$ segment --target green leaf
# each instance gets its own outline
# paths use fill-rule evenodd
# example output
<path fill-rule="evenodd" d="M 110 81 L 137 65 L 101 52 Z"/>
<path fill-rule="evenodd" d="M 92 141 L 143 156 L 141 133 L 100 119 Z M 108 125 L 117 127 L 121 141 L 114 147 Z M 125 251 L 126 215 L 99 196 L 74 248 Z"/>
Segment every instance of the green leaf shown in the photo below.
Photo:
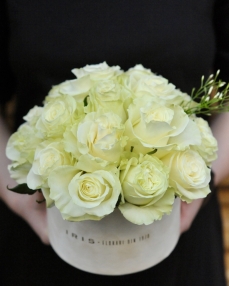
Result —
<path fill-rule="evenodd" d="M 23 183 L 25 184 L 20 184 L 13 188 L 9 188 L 7 185 L 7 189 L 16 193 L 23 194 L 27 194 L 31 195 L 35 193 L 38 190 L 33 190 L 28 188 L 27 184 Z"/>

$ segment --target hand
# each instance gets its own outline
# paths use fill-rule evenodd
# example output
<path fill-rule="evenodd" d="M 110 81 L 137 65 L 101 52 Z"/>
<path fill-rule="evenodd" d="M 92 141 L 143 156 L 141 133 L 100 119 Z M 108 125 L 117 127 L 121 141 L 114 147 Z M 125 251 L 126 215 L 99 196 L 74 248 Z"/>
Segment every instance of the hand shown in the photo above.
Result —
<path fill-rule="evenodd" d="M 31 227 L 40 238 L 43 243 L 49 244 L 49 241 L 47 227 L 46 211 L 46 207 L 45 203 L 40 204 L 36 202 L 36 200 L 41 201 L 43 200 L 43 195 L 37 192 L 33 195 L 24 195 L 15 193 L 10 191 L 6 189 L 6 186 L 13 187 L 18 184 L 14 180 L 10 178 L 9 173 L 6 166 L 11 162 L 5 157 L 5 150 L 8 139 L 10 134 L 5 124 L 4 120 L 0 117 L 0 170 L 0 196 L 1 198 L 11 210 L 23 218 Z"/>
<path fill-rule="evenodd" d="M 41 203 L 37 203 L 36 200 L 41 201 L 45 198 L 43 196 L 42 194 L 37 192 L 33 195 L 24 195 L 11 192 L 7 190 L 8 194 L 7 193 L 7 198 L 5 198 L 9 207 L 17 214 L 23 218 L 30 226 L 39 237 L 44 244 L 49 244 L 48 232 L 46 212 L 46 206 L 45 202 Z"/>
<path fill-rule="evenodd" d="M 199 199 L 195 200 L 191 203 L 188 204 L 188 203 L 181 201 L 181 209 L 180 226 L 180 234 L 181 234 L 186 231 L 190 228 L 193 221 L 198 212 L 202 205 L 204 199 Z"/>

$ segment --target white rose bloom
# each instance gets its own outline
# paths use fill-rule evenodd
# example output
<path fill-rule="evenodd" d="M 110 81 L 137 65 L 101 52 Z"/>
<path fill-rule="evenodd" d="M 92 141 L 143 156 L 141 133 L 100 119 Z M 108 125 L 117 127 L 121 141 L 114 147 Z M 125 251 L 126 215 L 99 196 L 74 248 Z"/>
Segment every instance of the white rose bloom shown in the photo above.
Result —
<path fill-rule="evenodd" d="M 174 146 L 178 149 L 183 149 L 191 145 L 199 145 L 201 141 L 200 136 L 200 131 L 196 125 L 188 116 L 180 106 L 172 105 L 165 105 L 165 102 L 160 100 L 151 100 L 150 102 L 147 96 L 140 99 L 135 99 L 133 104 L 130 105 L 128 110 L 129 118 L 126 123 L 125 128 L 125 135 L 129 137 L 128 143 L 125 150 L 130 150 L 130 146 L 135 146 L 135 152 L 149 153 L 150 149 Z"/>
<path fill-rule="evenodd" d="M 142 64 L 138 64 L 136 65 L 132 68 L 131 68 L 124 74 L 128 74 L 128 75 L 132 74 L 137 75 L 138 73 L 139 77 L 143 77 L 141 76 L 148 74 L 153 74 L 151 70 L 152 69 L 149 69 L 145 68 Z"/>
<path fill-rule="evenodd" d="M 64 219 L 72 221 L 78 221 L 90 219 L 95 220 L 99 220 L 105 216 L 113 212 L 121 192 L 121 185 L 118 177 L 114 174 L 105 170 L 101 170 L 90 173 L 83 174 L 82 172 L 74 167 L 68 166 L 64 166 L 58 168 L 50 174 L 48 182 L 50 189 L 50 198 L 54 201 L 56 206 L 60 211 Z"/>
<path fill-rule="evenodd" d="M 117 81 L 113 80 L 106 80 L 104 81 L 100 81 L 96 84 L 91 92 L 98 101 L 103 102 L 107 102 L 120 100 L 122 99 L 121 94 L 121 87 Z"/>
<path fill-rule="evenodd" d="M 149 76 L 142 77 L 139 81 L 135 88 L 135 93 L 137 97 L 138 97 L 147 93 L 156 98 L 158 97 L 167 101 L 172 104 L 177 104 L 177 105 L 184 101 L 190 101 L 191 97 L 177 89 L 176 88 L 173 84 L 168 82 L 168 80 L 161 76 L 153 75 L 147 75 Z"/>
<path fill-rule="evenodd" d="M 60 96 L 47 103 L 44 107 L 44 109 L 36 125 L 37 130 L 38 130 L 41 137 L 62 137 L 63 134 L 66 128 L 70 126 L 77 119 L 83 117 L 83 103 L 76 102 L 74 98 L 70 96 Z"/>
<path fill-rule="evenodd" d="M 123 122 L 125 122 L 127 117 L 127 113 L 125 104 L 128 104 L 127 100 L 130 99 L 130 94 L 123 86 L 119 84 L 117 80 L 111 79 L 113 80 L 108 80 L 98 81 L 98 83 L 94 84 L 91 90 L 90 91 L 89 96 L 87 99 L 88 104 L 85 108 L 86 113 L 92 112 L 100 110 L 103 110 L 104 114 L 106 112 L 113 112 L 117 114 L 121 117 Z"/>
<path fill-rule="evenodd" d="M 32 165 L 27 161 L 26 161 L 23 159 L 18 160 L 20 161 L 14 162 L 12 164 L 8 165 L 8 169 L 10 174 L 10 177 L 14 179 L 18 184 L 22 184 L 27 183 L 27 176 L 30 170 Z"/>
<path fill-rule="evenodd" d="M 27 114 L 27 115 L 23 117 L 24 120 L 28 122 L 31 126 L 35 126 L 35 125 L 37 121 L 41 115 L 43 111 L 43 107 L 34 106 Z"/>
<path fill-rule="evenodd" d="M 145 69 L 142 65 L 138 65 L 133 68 L 127 71 L 125 74 L 121 75 L 121 81 L 123 85 L 132 91 L 132 95 L 134 98 L 143 96 L 147 94 L 151 97 L 157 98 L 158 97 L 163 99 L 167 101 L 172 104 L 176 104 L 178 105 L 184 102 L 190 101 L 191 97 L 187 94 L 183 93 L 179 90 L 171 83 L 169 83 L 167 79 L 161 76 L 154 74 L 149 69 Z"/>
<path fill-rule="evenodd" d="M 102 80 L 108 80 L 113 78 L 122 73 L 119 66 L 115 66 L 109 67 L 106 62 L 104 62 L 100 64 L 90 65 L 86 65 L 85 67 L 78 69 L 76 68 L 72 70 L 73 74 L 79 79 L 85 76 L 89 75 L 91 80 L 95 81 Z"/>
<path fill-rule="evenodd" d="M 89 76 L 85 76 L 85 77 L 78 79 L 68 80 L 59 84 L 60 85 L 53 86 L 48 95 L 46 98 L 46 103 L 54 98 L 64 95 L 68 95 L 73 97 L 78 101 L 83 101 L 90 89 L 91 85 L 90 77 Z"/>
<path fill-rule="evenodd" d="M 71 130 L 64 135 L 65 139 L 65 147 L 67 151 L 72 153 L 76 158 L 81 154 L 83 155 L 87 154 L 91 156 L 99 158 L 106 161 L 118 163 L 123 148 L 126 143 L 126 139 L 123 135 L 124 131 L 124 126 L 120 117 L 114 113 L 110 112 L 103 114 L 93 112 L 86 115 L 84 119 L 80 123 L 75 125 Z"/>
<path fill-rule="evenodd" d="M 177 151 L 171 152 L 163 158 L 161 160 L 169 167 L 170 171 L 170 185 L 174 188 L 177 195 L 184 201 L 189 203 L 193 201 L 192 200 L 206 197 L 210 191 L 209 186 L 210 178 L 210 169 L 206 165 L 204 161 L 198 153 L 192 150 L 188 150 L 181 152 Z"/>
<path fill-rule="evenodd" d="M 19 184 L 26 183 L 26 178 L 28 174 L 32 164 L 34 157 L 35 150 L 37 146 L 41 141 L 41 139 L 36 137 L 36 132 L 35 128 L 29 125 L 28 123 L 24 123 L 24 124 L 20 126 L 17 132 L 13 133 L 8 141 L 6 149 L 6 155 L 12 162 L 8 167 L 11 177 L 16 180 Z"/>
<path fill-rule="evenodd" d="M 192 146 L 192 149 L 197 151 L 205 161 L 208 166 L 211 166 L 211 164 L 217 157 L 217 152 L 218 148 L 217 141 L 213 135 L 211 130 L 208 124 L 204 119 L 196 117 L 194 120 L 198 127 L 200 131 L 201 137 L 201 145 L 197 146 Z"/>
<path fill-rule="evenodd" d="M 120 205 L 119 208 L 126 219 L 136 224 L 150 224 L 155 220 L 161 219 L 163 214 L 169 214 L 171 211 L 175 196 L 173 190 L 169 186 L 168 180 L 169 176 L 168 168 L 157 158 L 152 156 L 147 155 L 145 156 L 140 156 L 139 162 L 136 165 L 136 158 L 131 158 L 126 164 L 122 164 L 121 168 L 122 169 L 120 176 L 125 203 Z"/>
<path fill-rule="evenodd" d="M 33 127 L 28 124 L 29 123 L 23 123 L 15 133 L 13 133 L 8 141 L 6 149 L 6 155 L 9 159 L 13 161 L 17 161 L 23 158 L 24 159 L 29 162 L 32 163 L 33 161 L 35 150 L 37 146 L 41 141 L 41 139 L 36 137 L 36 134 L 37 130 Z"/>
<path fill-rule="evenodd" d="M 64 151 L 63 144 L 62 142 L 53 142 L 45 141 L 40 144 L 37 148 L 35 154 L 33 163 L 29 173 L 27 177 L 27 184 L 30 189 L 34 189 L 47 188 L 47 179 L 50 173 L 56 168 L 63 165 L 72 165 L 73 161 L 70 154 Z"/>
<path fill-rule="evenodd" d="M 120 81 L 125 87 L 133 92 L 137 91 L 136 90 L 136 86 L 138 85 L 139 80 L 143 77 L 148 76 L 153 74 L 150 69 L 148 69 L 144 68 L 141 64 L 139 64 L 134 67 L 129 69 L 128 71 L 122 74 L 119 78 Z"/>

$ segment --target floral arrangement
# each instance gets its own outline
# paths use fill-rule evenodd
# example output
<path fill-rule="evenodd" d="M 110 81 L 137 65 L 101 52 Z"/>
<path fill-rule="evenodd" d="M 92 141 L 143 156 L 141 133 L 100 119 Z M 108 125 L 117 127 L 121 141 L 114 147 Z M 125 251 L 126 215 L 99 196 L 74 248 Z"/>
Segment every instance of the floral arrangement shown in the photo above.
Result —
<path fill-rule="evenodd" d="M 19 185 L 11 190 L 19 193 L 32 194 L 38 191 L 43 193 L 48 207 L 55 205 L 64 219 L 70 221 L 99 220 L 108 215 L 118 208 L 126 219 L 135 224 L 150 224 L 156 220 L 160 220 L 164 214 L 170 214 L 176 196 L 189 203 L 196 199 L 206 197 L 210 191 L 209 187 L 211 162 L 216 159 L 217 143 L 206 120 L 195 116 L 200 113 L 210 114 L 216 110 L 225 111 L 225 104 L 228 100 L 227 94 L 228 86 L 211 98 L 212 88 L 219 89 L 225 84 L 217 79 L 218 75 L 209 77 L 205 83 L 202 77 L 201 87 L 190 95 L 182 92 L 166 79 L 153 73 L 141 65 L 137 65 L 125 72 L 118 66 L 109 67 L 105 62 L 97 65 L 89 65 L 71 71 L 78 78 L 66 81 L 52 88 L 45 99 L 43 107 L 34 106 L 24 118 L 25 122 L 9 139 L 6 151 L 8 158 L 12 160 L 9 169 L 11 175 Z M 197 97 L 201 99 L 199 103 L 196 102 Z"/>

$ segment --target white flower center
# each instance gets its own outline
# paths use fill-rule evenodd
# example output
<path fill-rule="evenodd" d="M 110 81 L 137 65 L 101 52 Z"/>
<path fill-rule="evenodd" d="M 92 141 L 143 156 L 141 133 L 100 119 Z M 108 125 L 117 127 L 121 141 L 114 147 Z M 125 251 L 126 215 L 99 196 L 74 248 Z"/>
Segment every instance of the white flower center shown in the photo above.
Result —
<path fill-rule="evenodd" d="M 53 148 L 48 148 L 42 155 L 41 153 L 40 160 L 40 174 L 43 175 L 47 175 L 47 171 L 48 172 L 54 168 L 56 166 L 58 166 L 62 164 L 62 160 L 63 161 L 61 156 L 60 153 Z"/>
<path fill-rule="evenodd" d="M 116 115 L 111 113 L 109 116 L 104 115 L 104 116 L 99 117 L 96 121 L 97 127 L 97 133 L 94 142 L 95 143 L 102 140 L 105 143 L 109 145 L 112 144 L 112 145 L 118 140 L 119 140 L 122 133 L 123 132 L 119 132 L 119 129 L 121 129 L 121 118 Z"/>
<path fill-rule="evenodd" d="M 108 93 L 113 90 L 115 89 L 115 83 L 111 81 L 110 81 L 103 83 L 99 85 L 98 84 L 97 91 L 100 94 Z"/>
<path fill-rule="evenodd" d="M 146 107 L 140 109 L 141 112 L 145 122 L 148 123 L 152 121 L 166 122 L 166 123 L 170 124 L 174 116 L 174 111 L 171 109 L 164 106 L 162 106 L 155 109 Z"/>
<path fill-rule="evenodd" d="M 79 184 L 79 196 L 81 200 L 86 201 L 93 201 L 101 197 L 103 194 L 105 190 L 105 186 L 96 180 L 89 177 L 85 177 Z"/>
<path fill-rule="evenodd" d="M 144 195 L 145 192 L 146 196 L 148 193 L 149 195 L 154 193 L 155 192 L 159 189 L 160 189 L 161 182 L 164 178 L 163 176 L 159 176 L 161 175 L 153 168 L 149 168 L 149 165 L 148 167 L 144 167 L 142 168 L 142 172 L 140 173 L 139 174 L 136 179 L 139 186 L 141 186 Z"/>
<path fill-rule="evenodd" d="M 46 121 L 48 122 L 52 122 L 53 121 L 57 118 L 61 116 L 65 111 L 65 108 L 63 103 L 62 102 L 58 102 L 54 104 L 46 111 L 46 112 L 44 116 Z"/>
<path fill-rule="evenodd" d="M 197 157 L 198 156 L 193 156 L 193 154 L 186 153 L 184 162 L 182 163 L 184 172 L 192 181 L 197 183 L 201 178 L 205 177 L 204 174 L 204 170 L 205 170 L 204 166 L 204 162 Z"/>

